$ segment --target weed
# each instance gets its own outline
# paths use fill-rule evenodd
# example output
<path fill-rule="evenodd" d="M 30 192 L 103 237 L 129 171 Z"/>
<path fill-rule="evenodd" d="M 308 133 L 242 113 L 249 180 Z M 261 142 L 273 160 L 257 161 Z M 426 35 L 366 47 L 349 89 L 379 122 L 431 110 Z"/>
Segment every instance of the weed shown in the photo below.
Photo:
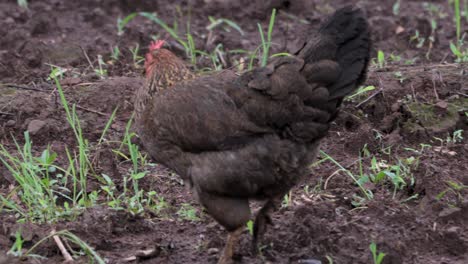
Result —
<path fill-rule="evenodd" d="M 18 7 L 19 5 L 21 8 L 28 9 L 28 1 L 26 0 L 17 0 Z"/>
<path fill-rule="evenodd" d="M 57 66 L 51 65 L 51 71 L 47 79 L 48 80 L 53 80 L 57 78 L 62 79 L 64 74 L 68 71 L 68 69 Z"/>
<path fill-rule="evenodd" d="M 70 107 L 66 99 L 58 79 L 54 77 L 60 100 L 66 114 L 66 118 L 74 134 L 78 147 L 75 152 L 65 148 L 68 164 L 65 168 L 55 164 L 58 155 L 52 152 L 48 146 L 39 156 L 33 155 L 32 142 L 27 131 L 24 135 L 24 142 L 23 147 L 13 138 L 18 156 L 12 155 L 4 146 L 0 144 L 0 160 L 12 175 L 18 186 L 11 191 L 7 197 L 0 196 L 1 208 L 5 207 L 9 211 L 15 212 L 20 221 L 47 222 L 53 222 L 65 218 L 73 218 L 80 213 L 82 209 L 96 204 L 98 194 L 96 190 L 87 194 L 87 186 L 88 176 L 93 172 L 89 156 L 90 149 L 89 142 L 83 136 L 80 121 L 76 113 L 75 106 Z M 101 135 L 99 143 L 102 141 L 115 115 L 115 110 Z M 98 180 L 103 181 L 99 176 L 95 175 Z"/>
<path fill-rule="evenodd" d="M 404 77 L 401 71 L 396 71 L 398 72 L 394 72 L 394 76 L 398 79 L 401 84 L 406 80 L 406 77 Z"/>
<path fill-rule="evenodd" d="M 353 101 L 354 101 L 355 98 L 360 98 L 360 100 L 363 96 L 368 97 L 366 96 L 369 91 L 372 91 L 376 89 L 376 87 L 374 86 L 360 86 L 352 95 L 348 96 L 346 100 Z"/>
<path fill-rule="evenodd" d="M 362 162 L 360 162 L 360 175 L 359 182 L 364 186 L 366 183 L 371 182 L 375 184 L 379 184 L 384 182 L 385 180 L 389 180 L 393 186 L 393 194 L 392 198 L 395 199 L 397 189 L 400 190 L 407 185 L 406 178 L 410 180 L 410 185 L 414 185 L 414 178 L 409 167 L 414 162 L 414 158 L 411 158 L 403 160 L 397 159 L 397 163 L 393 165 L 384 160 L 378 160 L 374 155 L 371 159 L 370 173 L 363 173 Z"/>
<path fill-rule="evenodd" d="M 364 200 L 371 200 L 373 197 L 373 193 L 369 190 L 364 187 L 364 186 L 352 172 L 345 168 L 328 154 L 320 150 L 320 154 L 325 157 L 324 161 L 329 160 L 337 166 L 338 166 L 339 170 L 335 173 L 342 171 L 346 173 L 356 184 L 357 185 L 364 196 Z"/>
<path fill-rule="evenodd" d="M 416 64 L 416 63 L 418 59 L 418 57 L 413 57 L 415 58 L 408 59 L 407 58 L 404 62 L 405 65 L 412 65 Z"/>
<path fill-rule="evenodd" d="M 378 68 L 382 69 L 383 68 L 387 65 L 386 64 L 385 55 L 383 51 L 379 50 L 377 56 L 377 62 Z"/>
<path fill-rule="evenodd" d="M 99 264 L 104 264 L 106 263 L 93 248 L 74 234 L 67 230 L 61 230 L 63 231 L 54 232 L 47 236 L 43 238 L 34 245 L 28 250 L 27 250 L 23 256 L 31 256 L 31 252 L 41 244 L 54 236 L 58 236 L 67 241 L 78 246 L 82 251 L 82 253 L 73 251 L 74 255 L 86 255 L 89 259 L 89 263 L 93 263 L 97 262 Z"/>
<path fill-rule="evenodd" d="M 383 260 L 386 255 L 386 254 L 382 252 L 378 252 L 377 249 L 377 245 L 373 242 L 372 242 L 369 247 L 372 254 L 373 259 L 373 263 L 376 264 L 381 264 Z"/>
<path fill-rule="evenodd" d="M 249 220 L 246 224 L 246 227 L 250 235 L 253 236 L 254 232 L 254 224 L 253 220 Z"/>
<path fill-rule="evenodd" d="M 393 62 L 400 62 L 401 60 L 401 56 L 397 55 L 396 55 L 392 53 L 391 55 L 390 53 L 389 59 Z"/>
<path fill-rule="evenodd" d="M 397 0 L 397 2 L 396 0 L 392 7 L 393 14 L 396 16 L 398 16 L 400 12 L 400 8 L 401 0 Z"/>
<path fill-rule="evenodd" d="M 205 28 L 209 31 L 210 31 L 214 30 L 217 27 L 225 25 L 227 25 L 227 27 L 225 26 L 223 28 L 225 31 L 230 32 L 229 28 L 232 28 L 239 32 L 242 36 L 244 35 L 244 31 L 242 29 L 238 24 L 233 21 L 228 19 L 222 18 L 215 19 L 214 17 L 210 16 L 208 18 L 210 22 L 210 24 Z"/>
<path fill-rule="evenodd" d="M 102 78 L 107 75 L 107 71 L 108 70 L 104 69 L 105 64 L 103 60 L 102 55 L 98 55 L 98 69 L 95 69 L 95 73 Z"/>
<path fill-rule="evenodd" d="M 269 50 L 271 46 L 272 42 L 271 43 L 272 37 L 272 33 L 275 21 L 276 13 L 276 9 L 273 9 L 271 15 L 267 33 L 267 39 L 265 40 L 263 29 L 259 23 L 257 24 L 261 39 L 262 54 L 261 61 L 261 66 L 263 67 L 267 65 L 267 63 L 269 56 Z"/>
<path fill-rule="evenodd" d="M 455 44 L 451 43 L 450 42 L 450 47 L 451 51 L 456 58 L 456 62 L 459 63 L 461 63 L 468 62 L 468 47 L 464 49 L 463 48 L 462 46 L 458 47 Z M 463 42 L 463 41 L 464 40 L 460 41 Z"/>
<path fill-rule="evenodd" d="M 290 206 L 292 201 L 292 190 L 291 192 L 290 190 L 288 194 L 284 195 L 282 203 L 282 207 L 286 208 Z"/>
<path fill-rule="evenodd" d="M 59 197 L 64 198 L 69 201 L 75 203 L 75 201 L 69 196 L 70 190 L 67 189 L 64 184 L 55 179 L 51 178 L 50 174 L 62 169 L 54 164 L 57 157 L 56 153 L 51 152 L 49 148 L 43 151 L 39 157 L 35 157 L 32 153 L 32 144 L 28 132 L 24 132 L 25 142 L 21 148 L 17 141 L 13 138 L 20 157 L 12 156 L 3 145 L 0 145 L 0 160 L 12 175 L 18 185 L 7 197 L 0 196 L 2 207 L 6 207 L 8 211 L 15 212 L 20 221 L 27 220 L 41 222 L 52 222 L 62 218 L 76 215 L 75 208 L 70 208 L 66 201 L 63 206 L 58 205 L 57 201 Z M 73 193 L 74 198 L 78 196 Z"/>
<path fill-rule="evenodd" d="M 78 157 L 76 154 L 72 155 L 67 147 L 66 149 L 69 165 L 67 172 L 72 174 L 74 191 L 73 192 L 73 202 L 77 201 L 77 195 L 82 197 L 84 203 L 89 205 L 89 200 L 86 192 L 87 180 L 87 176 L 91 166 L 89 158 L 89 141 L 83 137 L 83 133 L 80 121 L 76 113 L 75 105 L 70 109 L 59 81 L 55 78 L 55 82 L 60 98 L 63 107 L 66 113 L 66 118 L 75 135 L 75 138 L 78 144 Z M 77 182 L 80 186 L 81 192 L 77 193 Z"/>
<path fill-rule="evenodd" d="M 468 22 L 468 0 L 464 0 L 464 13 L 463 11 L 467 24 Z"/>
<path fill-rule="evenodd" d="M 325 160 L 328 160 L 334 163 L 339 169 L 332 174 L 333 175 L 342 172 L 349 176 L 360 189 L 361 195 L 354 194 L 352 204 L 357 207 L 361 206 L 369 200 L 373 199 L 374 195 L 368 185 L 383 185 L 389 183 L 393 186 L 393 192 L 392 199 L 396 199 L 396 192 L 402 189 L 406 186 L 413 186 L 415 182 L 414 176 L 411 171 L 418 166 L 419 160 L 413 157 L 405 158 L 396 158 L 393 163 L 380 159 L 370 153 L 365 147 L 363 150 L 364 157 L 360 157 L 356 162 L 358 166 L 358 172 L 354 173 L 350 170 L 344 167 L 325 152 L 321 151 L 321 155 L 325 157 Z M 386 154 L 390 156 L 390 150 Z M 364 162 L 368 160 L 371 162 Z M 416 198 L 416 196 L 410 199 Z"/>
<path fill-rule="evenodd" d="M 446 138 L 444 139 L 438 137 L 434 137 L 434 139 L 440 142 L 440 147 L 444 147 L 445 144 L 447 146 L 462 142 L 464 138 L 463 135 L 463 131 L 462 129 L 454 131 L 452 134 L 448 134 Z"/>
<path fill-rule="evenodd" d="M 125 26 L 132 20 L 137 16 L 137 13 L 132 13 L 128 15 L 123 19 L 120 18 L 120 16 L 117 20 L 117 24 L 118 36 L 119 36 L 123 35 Z"/>
<path fill-rule="evenodd" d="M 416 46 L 418 49 L 423 47 L 426 40 L 425 38 L 420 36 L 420 34 L 419 30 L 416 30 L 414 35 L 410 38 L 410 43 L 411 43 L 415 41 L 417 42 L 416 45 Z"/>
<path fill-rule="evenodd" d="M 141 12 L 138 14 L 154 22 L 160 26 L 167 32 L 178 42 L 183 46 L 186 52 L 186 55 L 189 56 L 189 46 L 188 42 L 183 40 L 179 35 L 178 31 L 178 27 L 176 23 L 175 22 L 173 27 L 171 27 L 158 17 L 155 13 Z"/>
<path fill-rule="evenodd" d="M 446 196 L 446 194 L 450 192 L 451 193 L 455 194 L 459 201 L 462 201 L 464 196 L 460 193 L 465 189 L 468 189 L 468 185 L 461 184 L 451 180 L 447 180 L 449 181 L 446 181 L 447 187 L 444 191 L 440 192 L 436 197 L 437 200 L 441 200 L 442 198 Z"/>
<path fill-rule="evenodd" d="M 450 48 L 453 54 L 456 58 L 456 62 L 462 63 L 463 62 L 468 62 L 468 47 L 464 47 L 464 43 L 465 33 L 462 37 L 461 32 L 461 19 L 460 4 L 460 0 L 454 0 L 455 23 L 456 33 L 456 42 L 455 44 L 451 42 L 450 44 Z M 465 4 L 465 8 L 467 8 L 466 3 Z"/>
<path fill-rule="evenodd" d="M 456 33 L 457 43 L 457 48 L 460 48 L 461 42 L 460 44 L 461 38 L 461 25 L 460 6 L 460 0 L 454 0 L 454 4 L 455 20 Z"/>
<path fill-rule="evenodd" d="M 113 48 L 112 46 L 111 53 L 111 59 L 115 61 L 118 61 L 121 53 L 119 48 L 118 46 L 114 46 Z"/>
<path fill-rule="evenodd" d="M 191 221 L 193 222 L 202 220 L 197 215 L 197 211 L 194 207 L 189 204 L 185 203 L 184 202 L 179 210 L 178 209 L 177 215 L 178 215 L 180 219 L 185 220 Z"/>
<path fill-rule="evenodd" d="M 136 68 L 140 68 L 140 66 L 144 61 L 145 59 L 141 56 L 139 54 L 139 44 L 137 43 L 134 48 L 129 48 L 130 51 L 132 55 L 132 59 L 134 67 Z"/>
<path fill-rule="evenodd" d="M 15 233 L 15 241 L 10 249 L 7 253 L 8 254 L 17 257 L 19 257 L 23 255 L 23 245 L 24 241 L 21 234 L 21 230 L 19 228 Z"/>

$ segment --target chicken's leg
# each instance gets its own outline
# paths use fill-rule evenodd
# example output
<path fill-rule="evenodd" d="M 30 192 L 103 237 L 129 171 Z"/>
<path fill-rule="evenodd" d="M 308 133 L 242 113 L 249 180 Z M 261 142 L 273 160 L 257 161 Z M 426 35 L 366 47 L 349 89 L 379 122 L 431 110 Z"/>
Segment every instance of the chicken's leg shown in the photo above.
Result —
<path fill-rule="evenodd" d="M 244 228 L 245 227 L 241 227 L 231 232 L 229 232 L 224 249 L 218 262 L 218 264 L 227 264 L 232 262 L 232 257 L 234 252 L 234 248 L 237 243 L 242 232 Z"/>
<path fill-rule="evenodd" d="M 276 204 L 278 203 L 278 199 L 277 198 L 273 198 L 273 199 L 268 200 L 260 210 L 257 215 L 254 224 L 253 236 L 252 245 L 252 250 L 254 254 L 258 253 L 258 244 L 261 239 L 266 231 L 267 227 L 267 224 L 272 224 L 272 221 L 270 215 L 276 208 Z"/>

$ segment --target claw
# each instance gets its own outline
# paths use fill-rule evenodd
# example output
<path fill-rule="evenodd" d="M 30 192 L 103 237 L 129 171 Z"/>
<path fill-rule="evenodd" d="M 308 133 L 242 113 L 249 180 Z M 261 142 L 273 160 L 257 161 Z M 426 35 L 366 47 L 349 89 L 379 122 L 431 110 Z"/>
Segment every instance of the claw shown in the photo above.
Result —
<path fill-rule="evenodd" d="M 259 242 L 262 238 L 267 229 L 267 225 L 273 225 L 273 221 L 269 213 L 275 209 L 275 202 L 272 200 L 270 200 L 262 207 L 258 213 L 254 223 L 253 234 L 252 247 L 252 251 L 254 255 L 258 254 L 258 246 Z"/>
<path fill-rule="evenodd" d="M 228 236 L 225 247 L 224 248 L 221 256 L 219 260 L 218 259 L 218 264 L 228 264 L 232 263 L 232 257 L 234 252 L 234 248 L 237 243 L 242 232 L 244 228 L 243 227 L 229 233 Z"/>

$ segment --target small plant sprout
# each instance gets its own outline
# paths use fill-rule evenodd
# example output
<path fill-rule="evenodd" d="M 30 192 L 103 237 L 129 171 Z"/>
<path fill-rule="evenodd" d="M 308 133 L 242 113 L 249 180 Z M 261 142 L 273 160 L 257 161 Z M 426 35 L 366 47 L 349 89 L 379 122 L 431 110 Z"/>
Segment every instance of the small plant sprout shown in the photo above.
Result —
<path fill-rule="evenodd" d="M 359 179 L 359 176 L 358 176 L 354 174 L 349 170 L 344 167 L 338 162 L 329 155 L 323 151 L 320 151 L 320 154 L 324 157 L 324 161 L 328 160 L 335 164 L 335 165 L 340 169 L 333 173 L 335 174 L 341 172 L 345 172 L 354 182 L 359 188 L 361 192 L 364 197 L 362 197 L 357 195 L 354 197 L 356 197 L 360 200 L 359 204 L 361 204 L 366 201 L 369 200 L 373 199 L 373 195 L 372 191 L 368 190 Z M 362 169 L 361 162 L 360 165 L 360 174 L 363 175 Z"/>
<path fill-rule="evenodd" d="M 463 199 L 463 195 L 461 192 L 466 189 L 468 189 L 468 185 L 463 185 L 465 184 L 458 183 L 452 180 L 448 180 L 447 182 L 446 180 L 447 187 L 444 191 L 440 192 L 436 197 L 437 200 L 441 200 L 447 193 L 452 193 L 456 196 L 459 201 L 462 201 Z"/>
<path fill-rule="evenodd" d="M 460 0 L 455 0 L 453 1 L 454 7 L 455 18 L 456 38 L 456 43 L 451 42 L 450 44 L 450 48 L 453 54 L 456 58 L 456 62 L 461 63 L 468 62 L 468 47 L 462 47 L 464 46 L 464 42 L 465 34 L 461 34 L 462 30 L 461 29 L 461 19 Z M 465 9 L 468 9 L 467 4 L 465 1 Z M 467 18 L 468 20 L 468 15 Z"/>
<path fill-rule="evenodd" d="M 186 52 L 186 55 L 189 56 L 189 50 L 190 50 L 188 42 L 184 40 L 179 36 L 177 23 L 174 23 L 173 27 L 171 27 L 158 17 L 155 13 L 141 12 L 140 11 L 139 15 L 144 17 L 157 24 L 163 28 L 164 30 L 170 34 L 172 38 L 174 38 L 177 42 L 183 46 Z"/>
<path fill-rule="evenodd" d="M 452 135 L 448 135 L 446 140 L 447 144 L 452 144 L 461 143 L 463 140 L 463 130 L 461 129 L 453 132 Z"/>
<path fill-rule="evenodd" d="M 369 247 L 372 254 L 373 259 L 373 263 L 376 264 L 380 264 L 382 263 L 384 258 L 386 255 L 386 254 L 382 252 L 378 252 L 377 249 L 377 245 L 373 242 L 372 242 Z"/>
<path fill-rule="evenodd" d="M 134 48 L 129 48 L 130 51 L 132 55 L 133 64 L 135 68 L 139 68 L 142 66 L 140 66 L 144 61 L 145 60 L 144 57 L 140 56 L 139 53 L 139 44 L 137 43 Z"/>
<path fill-rule="evenodd" d="M 28 9 L 28 1 L 26 0 L 17 0 L 18 7 L 19 5 L 21 8 Z"/>
<path fill-rule="evenodd" d="M 120 57 L 121 52 L 120 51 L 120 50 L 118 46 L 114 46 L 111 50 L 111 59 L 115 61 L 118 61 Z"/>
<path fill-rule="evenodd" d="M 267 65 L 267 63 L 269 56 L 269 50 L 271 46 L 272 42 L 272 34 L 276 16 L 276 9 L 273 9 L 271 15 L 267 33 L 267 39 L 265 40 L 263 29 L 259 23 L 257 24 L 261 39 L 262 44 L 261 45 L 262 49 L 261 66 L 263 67 Z"/>
<path fill-rule="evenodd" d="M 120 18 L 120 16 L 117 20 L 117 24 L 118 36 L 119 36 L 123 35 L 125 26 L 132 20 L 136 17 L 137 13 L 132 13 L 128 15 L 123 19 Z"/>
<path fill-rule="evenodd" d="M 51 65 L 51 71 L 47 79 L 48 80 L 52 80 L 57 78 L 62 79 L 64 74 L 68 71 L 68 69 L 61 67 L 53 65 Z"/>
<path fill-rule="evenodd" d="M 371 85 L 372 86 L 363 86 L 359 87 L 355 93 L 347 97 L 347 100 L 353 101 L 356 98 L 361 98 L 363 96 L 367 95 L 368 92 L 376 89 L 376 87 Z"/>
<path fill-rule="evenodd" d="M 417 30 L 416 30 L 414 35 L 410 38 L 410 43 L 416 41 L 416 46 L 418 49 L 423 47 L 426 40 L 425 38 L 420 36 L 420 32 Z"/>
<path fill-rule="evenodd" d="M 461 42 L 462 39 L 461 34 L 461 25 L 460 0 L 454 0 L 453 2 L 454 6 L 455 18 L 456 36 L 457 40 L 457 48 L 460 49 L 462 43 Z"/>
<path fill-rule="evenodd" d="M 223 26 L 223 29 L 228 32 L 230 32 L 230 28 L 232 28 L 239 32 L 242 36 L 244 35 L 244 31 L 242 29 L 238 24 L 233 21 L 228 19 L 222 18 L 215 19 L 214 17 L 210 16 L 208 18 L 210 22 L 210 24 L 205 28 L 209 31 L 212 31 L 217 27 Z"/>
<path fill-rule="evenodd" d="M 177 214 L 178 215 L 180 219 L 194 222 L 202 220 L 197 215 L 197 210 L 192 206 L 190 204 L 184 203 L 178 211 Z"/>
<path fill-rule="evenodd" d="M 98 69 L 95 69 L 96 74 L 102 78 L 107 75 L 107 71 L 108 70 L 104 69 L 105 64 L 103 60 L 102 55 L 98 55 Z"/>
<path fill-rule="evenodd" d="M 49 239 L 56 236 L 62 238 L 65 242 L 76 245 L 81 251 L 79 254 L 84 254 L 89 258 L 88 263 L 106 264 L 106 263 L 93 248 L 74 234 L 67 230 L 61 230 L 63 231 L 53 232 L 49 235 L 41 239 L 28 250 L 27 250 L 23 256 L 27 257 L 28 256 L 38 256 L 31 253 L 40 245 Z"/>
<path fill-rule="evenodd" d="M 21 230 L 19 228 L 15 233 L 15 241 L 10 249 L 7 253 L 8 254 L 17 257 L 21 257 L 23 254 L 23 245 L 24 241 L 21 234 Z"/>
<path fill-rule="evenodd" d="M 289 193 L 284 195 L 282 203 L 282 207 L 286 208 L 290 206 L 292 201 L 292 191 L 289 191 Z"/>
<path fill-rule="evenodd" d="M 398 79 L 400 83 L 403 83 L 406 79 L 403 75 L 401 71 L 396 71 L 398 72 L 394 72 L 394 76 Z"/>
<path fill-rule="evenodd" d="M 396 63 L 401 61 L 401 56 L 397 55 L 396 55 L 392 53 L 393 54 L 390 54 L 389 58 L 391 61 Z"/>
<path fill-rule="evenodd" d="M 400 8 L 401 0 L 397 0 L 393 5 L 392 10 L 394 15 L 397 16 L 398 16 L 400 12 Z"/>
<path fill-rule="evenodd" d="M 385 55 L 383 51 L 379 50 L 377 54 L 377 58 L 378 68 L 382 69 L 383 68 L 386 66 Z"/>
<path fill-rule="evenodd" d="M 456 61 L 458 63 L 464 63 L 468 62 L 468 47 L 464 49 L 463 48 L 462 46 L 458 47 L 455 44 L 451 43 L 450 44 L 450 48 L 452 52 L 452 53 L 456 58 L 455 62 Z M 463 43 L 463 40 L 462 41 Z"/>
<path fill-rule="evenodd" d="M 464 11 L 463 13 L 465 17 L 466 22 L 468 23 L 468 0 L 464 0 Z"/>
<path fill-rule="evenodd" d="M 246 224 L 246 228 L 251 236 L 253 236 L 254 232 L 254 222 L 251 220 L 249 220 Z"/>

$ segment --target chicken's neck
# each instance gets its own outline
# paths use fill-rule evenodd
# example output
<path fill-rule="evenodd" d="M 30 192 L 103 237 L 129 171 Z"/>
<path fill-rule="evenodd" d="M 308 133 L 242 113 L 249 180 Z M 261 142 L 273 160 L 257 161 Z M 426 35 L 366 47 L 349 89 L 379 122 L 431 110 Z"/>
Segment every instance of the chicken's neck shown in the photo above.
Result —
<path fill-rule="evenodd" d="M 135 103 L 135 119 L 138 121 L 149 103 L 151 103 L 153 97 L 162 91 L 171 87 L 176 84 L 182 81 L 194 78 L 195 75 L 192 73 L 190 69 L 183 64 L 173 64 L 168 67 L 158 69 L 158 71 L 150 72 L 146 77 L 145 85 L 141 86 L 138 90 L 136 94 Z"/>

